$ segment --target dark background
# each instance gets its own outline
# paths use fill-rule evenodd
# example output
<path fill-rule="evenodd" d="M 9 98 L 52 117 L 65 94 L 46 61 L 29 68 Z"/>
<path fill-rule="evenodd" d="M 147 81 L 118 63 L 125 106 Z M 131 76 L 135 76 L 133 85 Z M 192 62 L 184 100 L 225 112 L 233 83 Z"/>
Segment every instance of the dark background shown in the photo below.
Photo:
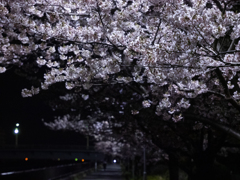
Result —
<path fill-rule="evenodd" d="M 51 130 L 43 124 L 42 119 L 46 121 L 53 121 L 54 113 L 48 105 L 37 95 L 33 97 L 23 98 L 21 95 L 21 91 L 24 87 L 30 89 L 31 83 L 23 77 L 16 75 L 12 69 L 7 72 L 0 74 L 0 144 L 15 145 L 15 139 L 14 130 L 16 122 L 20 124 L 19 128 L 18 143 L 20 145 L 31 144 L 36 144 L 67 145 L 86 145 L 86 138 L 82 135 L 78 133 L 71 131 L 55 131 Z"/>

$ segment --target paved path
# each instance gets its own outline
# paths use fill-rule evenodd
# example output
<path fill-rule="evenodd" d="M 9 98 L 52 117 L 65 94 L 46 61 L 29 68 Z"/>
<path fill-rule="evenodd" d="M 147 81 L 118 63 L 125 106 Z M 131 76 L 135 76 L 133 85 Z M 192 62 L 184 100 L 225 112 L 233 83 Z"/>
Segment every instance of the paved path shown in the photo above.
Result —
<path fill-rule="evenodd" d="M 119 164 L 108 164 L 106 169 L 105 171 L 102 169 L 98 170 L 98 171 L 86 176 L 83 180 L 124 180 L 124 178 L 122 176 L 121 168 Z"/>

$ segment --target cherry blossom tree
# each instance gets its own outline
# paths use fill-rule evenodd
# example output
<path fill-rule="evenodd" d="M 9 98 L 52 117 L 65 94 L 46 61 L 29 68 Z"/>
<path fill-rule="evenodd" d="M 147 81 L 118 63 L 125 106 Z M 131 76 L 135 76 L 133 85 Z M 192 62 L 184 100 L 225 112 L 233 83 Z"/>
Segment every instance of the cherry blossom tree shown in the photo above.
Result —
<path fill-rule="evenodd" d="M 56 109 L 60 107 L 61 111 L 68 107 L 67 113 L 72 112 L 67 116 L 61 117 L 57 117 L 54 123 L 45 123 L 50 127 L 54 129 L 69 129 L 73 130 L 94 136 L 98 142 L 96 145 L 97 149 L 123 157 L 132 159 L 134 156 L 141 157 L 144 146 L 147 150 L 148 154 L 148 161 L 152 164 L 160 161 L 164 163 L 173 161 L 176 164 L 170 163 L 175 166 L 179 167 L 187 173 L 191 177 L 195 178 L 205 170 L 209 170 L 216 166 L 212 164 L 216 157 L 221 155 L 219 151 L 226 147 L 228 140 L 224 131 L 212 128 L 204 122 L 199 122 L 191 118 L 186 119 L 177 123 L 173 121 L 163 120 L 159 120 L 159 116 L 155 115 L 155 107 L 152 103 L 150 107 L 145 107 L 142 95 L 142 88 L 137 88 L 139 84 L 133 82 L 131 86 L 115 84 L 115 85 L 97 87 L 88 90 L 89 95 L 84 95 L 77 93 L 68 94 L 59 98 L 64 102 L 56 101 L 53 106 Z M 134 115 L 132 113 L 131 107 L 139 110 L 139 113 Z M 194 105 L 189 111 L 196 111 Z M 200 97 L 198 101 L 203 101 L 204 97 Z M 218 125 L 226 128 L 223 123 Z M 75 115 L 81 112 L 81 117 Z M 210 111 L 211 108 L 204 108 Z M 196 176 L 196 168 L 198 172 Z M 176 176 L 179 173 L 175 172 Z M 90 97 L 87 99 L 83 97 Z M 197 98 L 195 103 L 197 104 Z M 215 102 L 218 107 L 219 105 Z M 210 173 L 208 172 L 210 178 Z"/>
<path fill-rule="evenodd" d="M 158 99 L 159 103 L 155 112 L 161 114 L 162 109 L 171 109 L 172 120 L 177 121 L 181 120 L 182 116 L 175 113 L 180 108 L 188 108 L 190 105 L 186 99 L 193 98 L 203 93 L 217 94 L 228 99 L 229 103 L 238 109 L 238 78 L 233 83 L 233 77 L 237 77 L 238 67 L 239 46 L 238 39 L 238 12 L 232 12 L 232 1 L 211 1 L 197 0 L 186 3 L 182 1 L 109 1 L 50 1 L 10 1 L 1 2 L 2 12 L 1 72 L 3 72 L 13 64 L 23 66 L 30 61 L 40 68 L 44 66 L 48 69 L 44 75 L 44 79 L 41 85 L 41 89 L 46 89 L 51 85 L 58 82 L 65 82 L 68 89 L 90 88 L 94 81 L 117 82 L 129 82 L 134 81 L 140 83 L 146 81 L 153 85 L 151 91 L 155 88 L 169 85 L 166 96 L 170 96 Z M 171 102 L 171 92 L 175 92 L 185 97 L 175 106 Z M 29 90 L 23 89 L 22 96 L 27 97 L 38 93 L 40 89 L 33 87 Z M 218 87 L 214 89 L 206 83 L 211 81 Z M 216 73 L 215 78 L 210 75 Z M 230 91 L 234 87 L 235 92 Z"/>
<path fill-rule="evenodd" d="M 109 1 L 99 0 L 37 0 L 15 1 L 6 0 L 0 2 L 0 70 L 1 74 L 13 66 L 30 75 L 38 77 L 37 85 L 28 89 L 22 89 L 22 97 L 30 97 L 52 87 L 56 84 L 64 83 L 66 90 L 80 94 L 83 102 L 91 97 L 93 89 L 100 85 L 107 85 L 115 88 L 117 83 L 134 88 L 138 93 L 133 99 L 138 101 L 131 106 L 131 100 L 125 101 L 118 100 L 117 111 L 113 113 L 106 113 L 100 124 L 96 121 L 91 122 L 91 131 L 92 135 L 100 134 L 100 129 L 107 137 L 107 130 L 113 127 L 104 122 L 112 116 L 121 124 L 121 120 L 117 118 L 116 113 L 121 114 L 120 108 L 125 107 L 122 103 L 127 102 L 125 114 L 139 116 L 144 115 L 149 110 L 152 114 L 153 119 L 157 118 L 167 124 L 186 124 L 190 119 L 197 126 L 207 124 L 239 139 L 239 128 L 235 128 L 239 123 L 240 100 L 239 58 L 240 53 L 239 30 L 239 3 L 232 0 L 159 0 L 137 0 L 133 1 L 113 0 Z M 83 119 L 92 119 L 90 108 L 94 109 L 96 118 L 103 116 L 97 105 L 89 104 L 89 112 L 79 113 Z M 89 121 L 78 121 L 76 125 L 71 123 L 67 127 L 84 133 L 88 132 L 84 123 Z M 63 124 L 69 123 L 67 115 L 57 120 Z M 107 101 L 109 94 L 104 94 L 101 100 Z M 112 111 L 107 106 L 104 112 Z M 149 132 L 151 128 L 149 126 L 144 132 Z M 210 130 L 204 135 L 210 137 Z M 143 126 L 140 122 L 141 128 L 140 133 L 144 130 Z M 158 146 L 166 146 L 166 143 L 162 143 Z M 66 123 L 63 123 L 62 119 L 66 119 Z M 178 128 L 180 132 L 185 128 Z M 77 112 L 75 118 L 79 118 Z M 117 88 L 120 94 L 121 89 Z"/>

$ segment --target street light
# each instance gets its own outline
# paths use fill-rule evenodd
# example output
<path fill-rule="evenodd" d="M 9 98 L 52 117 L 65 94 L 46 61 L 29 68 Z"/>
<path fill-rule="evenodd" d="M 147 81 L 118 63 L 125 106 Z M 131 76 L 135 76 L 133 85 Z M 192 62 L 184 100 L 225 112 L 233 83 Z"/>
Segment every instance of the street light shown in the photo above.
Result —
<path fill-rule="evenodd" d="M 15 139 L 15 145 L 17 148 L 18 144 L 18 137 L 19 129 L 17 127 L 19 127 L 19 123 L 16 123 L 16 127 L 14 130 L 15 136 L 16 134 Z"/>
<path fill-rule="evenodd" d="M 20 133 L 19 132 L 18 128 L 15 128 L 14 133 L 16 134 Z"/>

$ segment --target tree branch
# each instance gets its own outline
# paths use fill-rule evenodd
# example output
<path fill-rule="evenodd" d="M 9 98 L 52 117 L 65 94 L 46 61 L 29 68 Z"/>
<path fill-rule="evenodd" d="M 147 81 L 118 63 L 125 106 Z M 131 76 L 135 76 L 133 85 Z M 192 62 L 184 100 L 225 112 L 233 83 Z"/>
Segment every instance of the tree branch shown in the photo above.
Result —
<path fill-rule="evenodd" d="M 216 68 L 215 73 L 216 71 L 217 76 L 218 76 L 221 83 L 224 89 L 224 91 L 226 98 L 230 98 L 231 96 L 228 88 L 227 83 L 225 79 L 222 74 L 222 73 L 219 68 Z"/>
<path fill-rule="evenodd" d="M 155 41 L 160 28 L 161 22 L 161 18 L 159 21 L 158 27 L 153 40 L 151 44 L 152 44 L 153 46 Z"/>
<path fill-rule="evenodd" d="M 235 138 L 240 140 L 240 133 L 229 127 L 228 127 L 225 125 L 218 123 L 213 120 L 206 118 L 202 118 L 198 116 L 191 114 L 184 113 L 183 116 L 192 120 L 203 122 L 203 123 L 208 124 L 217 129 L 224 132 L 229 135 Z"/>
<path fill-rule="evenodd" d="M 240 113 L 240 105 L 237 103 L 235 99 L 233 99 L 229 91 L 226 80 L 225 79 L 222 74 L 222 72 L 218 69 L 220 68 L 216 68 L 215 72 L 216 72 L 222 85 L 224 89 L 225 97 L 226 100 L 229 101 Z"/>
<path fill-rule="evenodd" d="M 219 1 L 220 0 L 213 0 L 213 1 L 221 12 L 224 13 L 224 10 Z"/>

